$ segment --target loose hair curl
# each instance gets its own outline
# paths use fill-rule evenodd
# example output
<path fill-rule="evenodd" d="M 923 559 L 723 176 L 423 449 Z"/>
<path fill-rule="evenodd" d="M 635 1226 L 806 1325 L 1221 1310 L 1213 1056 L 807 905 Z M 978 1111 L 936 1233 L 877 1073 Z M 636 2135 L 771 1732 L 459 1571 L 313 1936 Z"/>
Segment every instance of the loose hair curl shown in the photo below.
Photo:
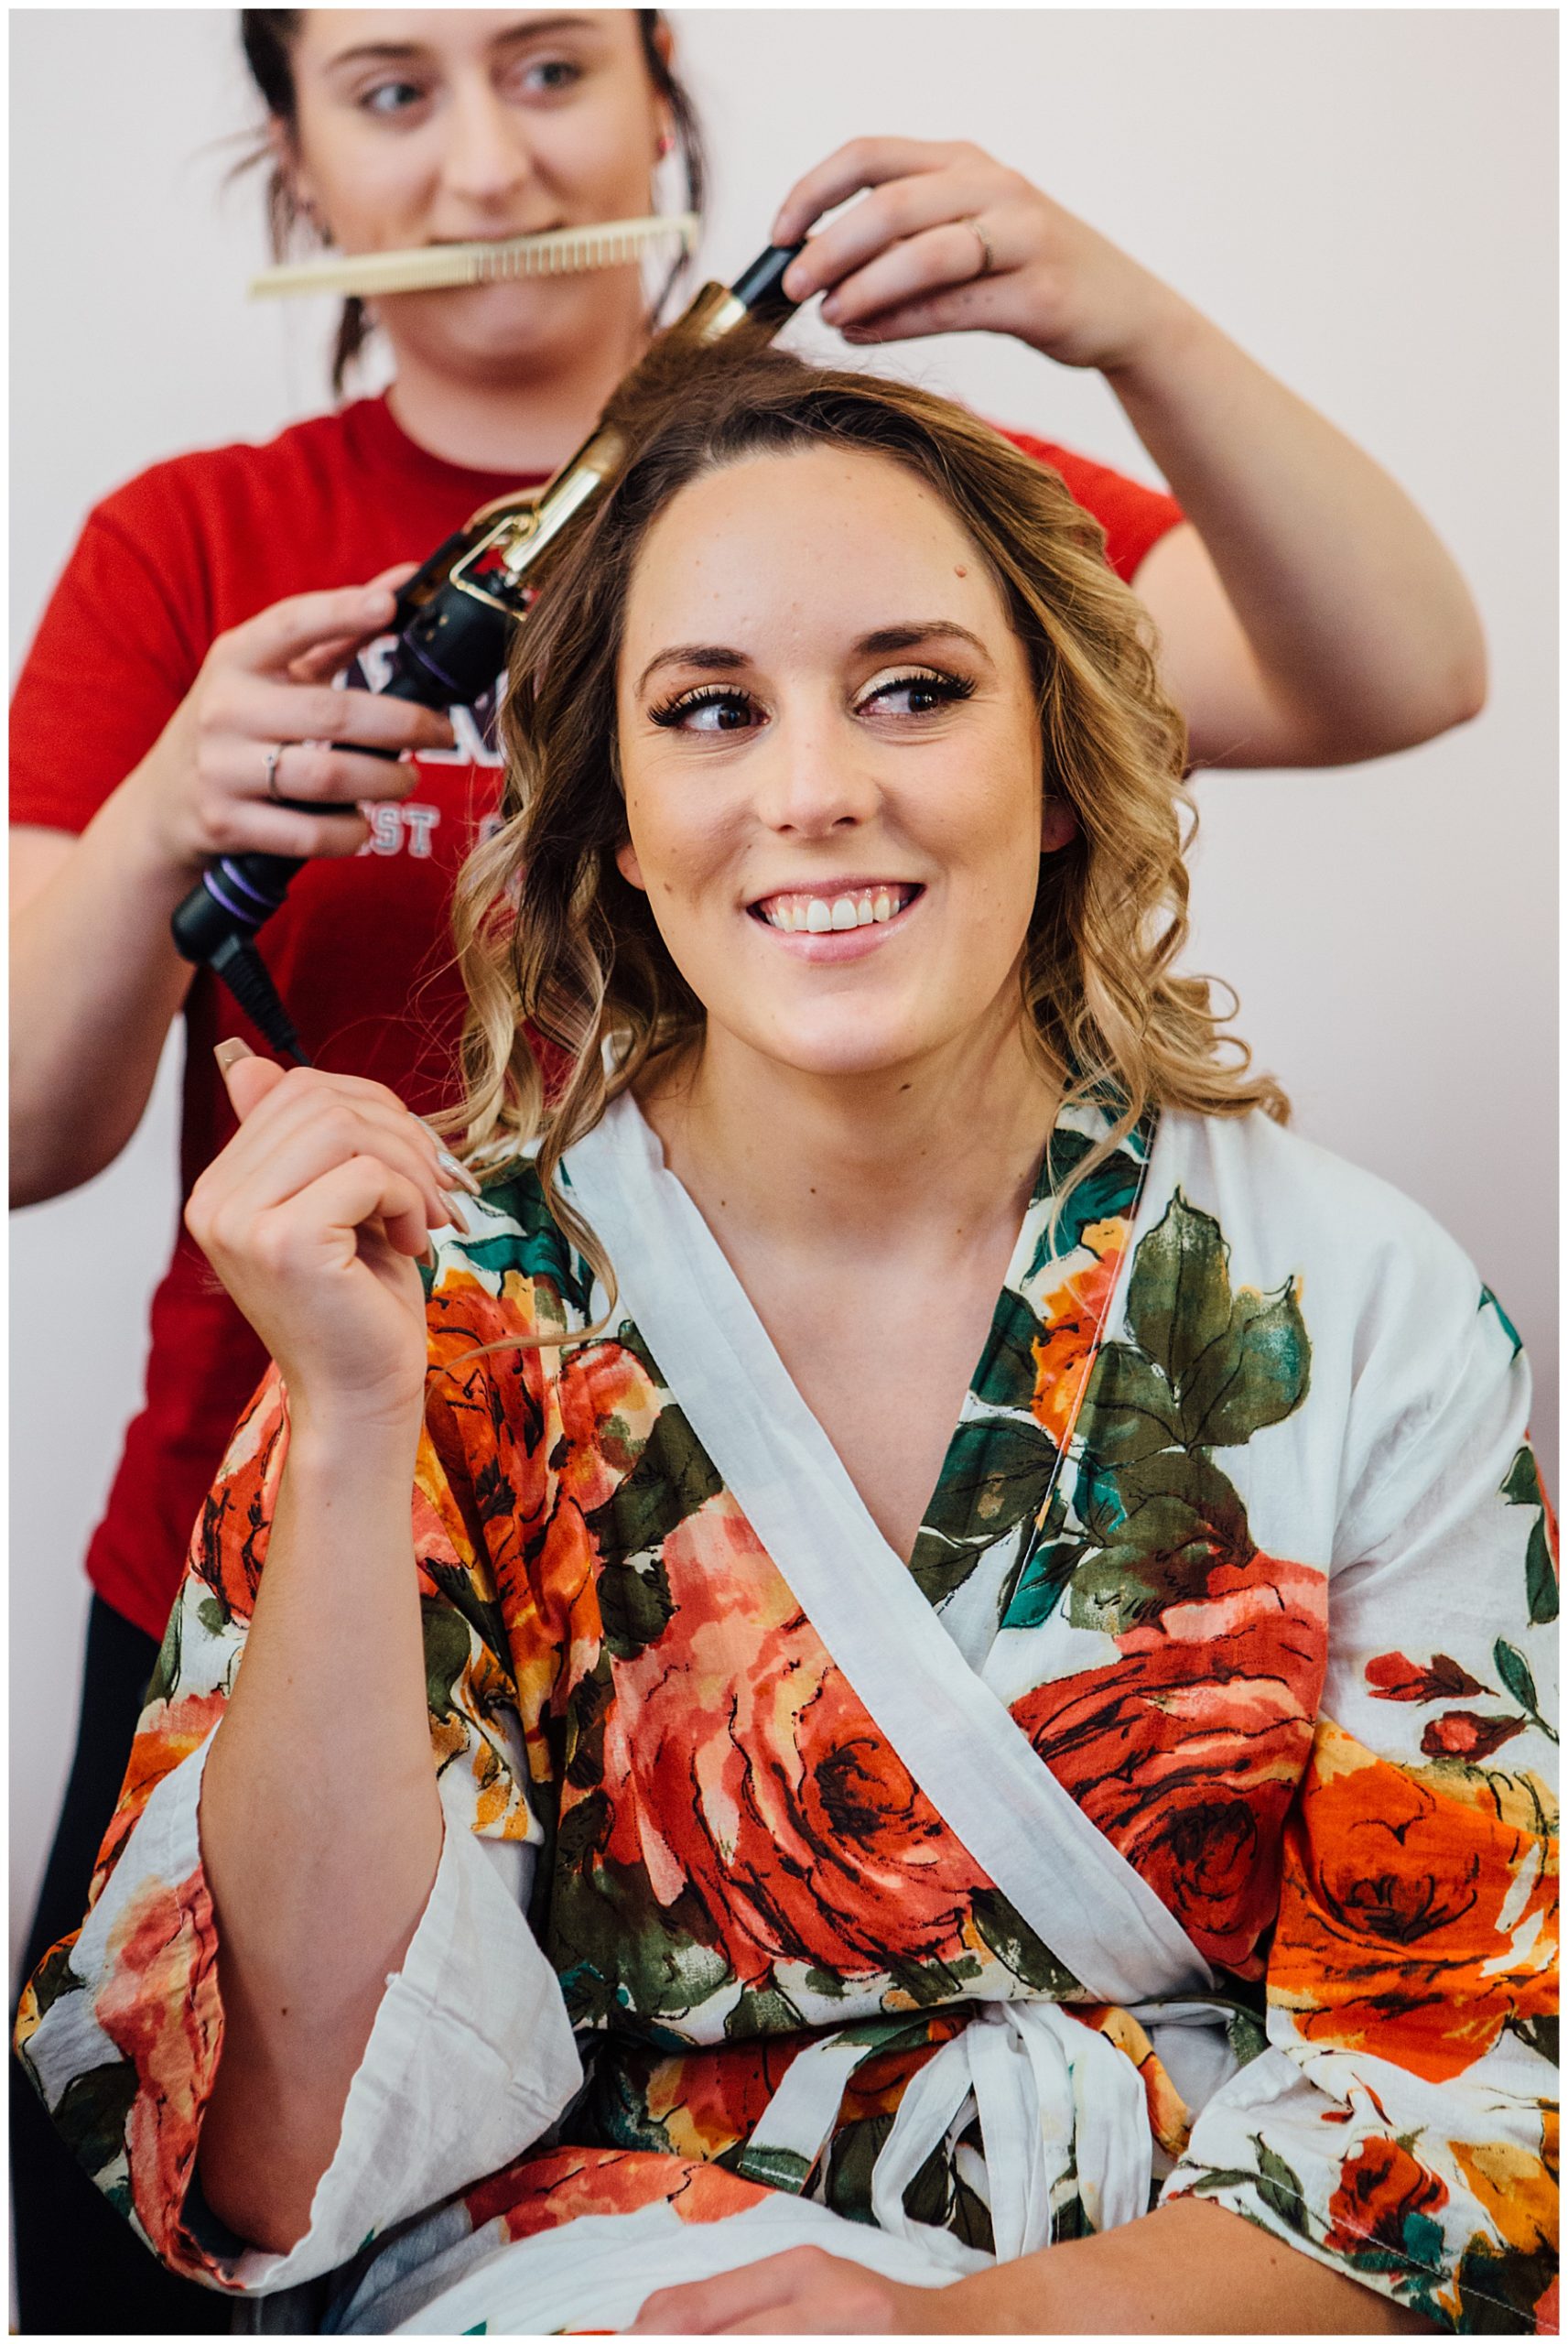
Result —
<path fill-rule="evenodd" d="M 1027 656 L 1038 700 L 1044 791 L 1071 805 L 1078 834 L 1044 857 L 1021 969 L 1023 1030 L 1043 1071 L 1063 1082 L 1068 1101 L 1103 1106 L 1111 1126 L 1067 1185 L 1076 1187 L 1153 1105 L 1227 1116 L 1260 1109 L 1283 1122 L 1289 1102 L 1211 1006 L 1209 980 L 1173 970 L 1189 928 L 1184 842 L 1196 819 L 1184 787 L 1185 726 L 1160 685 L 1147 613 L 1104 561 L 1104 533 L 1052 472 L 964 409 L 918 388 L 860 373 L 810 367 L 774 350 L 726 343 L 697 361 L 656 348 L 617 398 L 634 451 L 616 483 L 565 542 L 538 602 L 517 635 L 503 722 L 508 770 L 499 830 L 470 856 L 458 882 L 453 928 L 470 1004 L 461 1050 L 466 1098 L 449 1120 L 471 1158 L 505 1161 L 537 1141 L 537 1167 L 555 1219 L 613 1294 L 602 1251 L 556 1181 L 561 1156 L 652 1062 L 699 1042 L 705 1013 L 661 940 L 646 895 L 622 879 L 613 857 L 626 832 L 617 746 L 616 678 L 627 591 L 648 528 L 685 485 L 742 457 L 828 444 L 896 461 L 941 497 L 988 563 Z M 548 1088 L 538 1038 L 566 1069 Z"/>

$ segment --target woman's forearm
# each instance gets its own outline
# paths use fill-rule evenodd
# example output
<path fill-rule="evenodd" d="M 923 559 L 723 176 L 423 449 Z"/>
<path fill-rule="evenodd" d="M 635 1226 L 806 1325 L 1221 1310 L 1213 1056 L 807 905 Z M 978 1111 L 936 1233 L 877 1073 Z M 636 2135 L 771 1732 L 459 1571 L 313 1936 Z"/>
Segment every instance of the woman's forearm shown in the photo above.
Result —
<path fill-rule="evenodd" d="M 1086 2240 L 1068 2241 L 959 2283 L 945 2295 L 950 2317 L 963 2295 L 962 2317 L 951 2322 L 968 2332 L 1042 2334 L 1415 2334 L 1438 2332 L 1427 2321 L 1212 2202 L 1184 2197 L 1131 2223 Z"/>
<path fill-rule="evenodd" d="M 399 1968 L 429 1894 L 441 1853 L 442 1824 L 429 1740 L 417 1580 L 409 1524 L 416 1430 L 315 1426 L 297 1420 L 243 1666 L 208 1759 L 200 1815 L 203 1860 L 216 1910 L 225 2031 L 218 2078 L 203 2128 L 200 2166 L 207 2199 L 228 2224 L 256 2245 L 285 2252 L 306 2230 L 314 2187 L 334 2154 L 349 2086 L 365 2048 L 388 1974 Z"/>
<path fill-rule="evenodd" d="M 113 794 L 80 838 L 25 830 L 14 834 L 10 978 L 10 1092 L 11 1202 L 33 1203 L 79 1186 L 109 1165 L 132 1135 L 147 1102 L 169 1026 L 183 1001 L 193 973 L 171 942 L 169 918 L 192 880 L 160 859 L 130 784 Z"/>
<path fill-rule="evenodd" d="M 1479 621 L 1459 570 L 1413 504 L 1377 463 L 1181 298 L 1160 287 L 1149 301 L 1148 324 L 1106 376 L 1196 530 L 1257 665 L 1260 682 L 1299 762 L 1347 762 L 1411 744 L 1476 713 L 1485 697 L 1487 656 Z M 1178 672 L 1182 657 L 1180 611 L 1159 611 Z M 1276 743 L 1242 743 L 1237 762 L 1269 762 Z M 1218 736 L 1196 746 L 1209 761 L 1224 761 L 1230 745 Z M 1149 581 L 1157 581 L 1159 547 L 1148 561 Z"/>

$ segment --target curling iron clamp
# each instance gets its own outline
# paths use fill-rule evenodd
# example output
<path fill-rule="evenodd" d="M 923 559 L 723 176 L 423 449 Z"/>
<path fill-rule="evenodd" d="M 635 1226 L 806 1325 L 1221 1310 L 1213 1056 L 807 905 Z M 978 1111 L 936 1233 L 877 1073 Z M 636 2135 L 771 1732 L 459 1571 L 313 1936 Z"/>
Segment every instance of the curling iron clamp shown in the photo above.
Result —
<path fill-rule="evenodd" d="M 598 223 L 502 240 L 432 244 L 406 250 L 325 255 L 306 262 L 271 266 L 250 281 L 252 298 L 331 292 L 370 298 L 402 292 L 450 288 L 596 269 L 635 263 L 648 251 L 678 242 L 683 256 L 693 250 L 699 224 L 696 213 L 687 212 Z"/>
<path fill-rule="evenodd" d="M 381 691 L 435 709 L 470 704 L 490 688 L 504 667 L 509 639 L 536 591 L 535 573 L 566 526 L 616 479 L 627 456 L 626 434 L 613 419 L 619 390 L 592 434 L 542 490 L 518 491 L 485 505 L 431 556 L 397 595 L 390 671 Z M 308 1062 L 253 939 L 281 903 L 300 862 L 273 854 L 248 853 L 218 858 L 177 908 L 170 926 L 182 957 L 211 969 L 275 1048 L 299 1063 Z M 768 247 L 729 288 L 709 282 L 659 340 L 661 353 L 687 348 L 694 358 L 751 320 L 770 339 L 796 306 L 780 290 L 783 275 L 800 247 Z M 311 811 L 353 810 L 312 805 Z M 350 681 L 365 682 L 356 667 Z"/>

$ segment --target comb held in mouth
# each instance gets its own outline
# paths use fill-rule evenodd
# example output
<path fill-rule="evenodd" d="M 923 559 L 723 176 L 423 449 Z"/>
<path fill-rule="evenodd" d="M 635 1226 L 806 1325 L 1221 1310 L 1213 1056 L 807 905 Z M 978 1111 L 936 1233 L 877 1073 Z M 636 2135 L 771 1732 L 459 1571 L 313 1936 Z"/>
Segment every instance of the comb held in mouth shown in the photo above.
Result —
<path fill-rule="evenodd" d="M 270 267 L 250 281 L 252 298 L 327 292 L 372 298 L 396 292 L 460 287 L 521 277 L 580 272 L 638 262 L 648 249 L 676 240 L 687 253 L 695 245 L 698 223 L 695 213 L 687 212 L 590 224 L 503 240 L 431 244 L 406 250 L 326 255 L 315 260 Z"/>

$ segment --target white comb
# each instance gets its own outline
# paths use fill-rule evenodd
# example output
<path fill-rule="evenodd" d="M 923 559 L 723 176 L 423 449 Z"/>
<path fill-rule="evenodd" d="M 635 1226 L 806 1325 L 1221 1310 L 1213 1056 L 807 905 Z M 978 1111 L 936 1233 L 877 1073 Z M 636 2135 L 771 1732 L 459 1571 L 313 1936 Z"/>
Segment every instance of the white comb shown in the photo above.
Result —
<path fill-rule="evenodd" d="M 633 263 L 660 243 L 675 240 L 689 254 L 699 228 L 696 213 L 688 212 L 599 223 L 499 241 L 436 244 L 400 251 L 324 256 L 320 259 L 270 267 L 250 282 L 252 298 L 331 292 L 369 297 L 397 292 L 466 286 L 514 278 L 585 271 Z"/>

